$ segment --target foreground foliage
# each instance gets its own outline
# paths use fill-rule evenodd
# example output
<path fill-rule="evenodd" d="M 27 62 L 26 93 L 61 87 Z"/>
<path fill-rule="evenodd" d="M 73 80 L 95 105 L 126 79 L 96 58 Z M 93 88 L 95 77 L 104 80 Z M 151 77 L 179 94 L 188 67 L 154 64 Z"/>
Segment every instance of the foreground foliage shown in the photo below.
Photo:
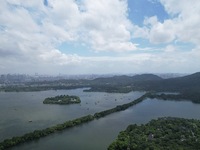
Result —
<path fill-rule="evenodd" d="M 128 126 L 126 130 L 119 133 L 118 138 L 108 147 L 108 150 L 128 150 L 126 149 L 133 150 L 195 150 L 200 149 L 200 122 L 199 120 L 189 119 L 166 117 L 162 118 L 157 119 L 159 120 L 153 120 L 148 123 L 145 125 L 141 125 L 139 126 L 135 124 L 133 125 Z"/>

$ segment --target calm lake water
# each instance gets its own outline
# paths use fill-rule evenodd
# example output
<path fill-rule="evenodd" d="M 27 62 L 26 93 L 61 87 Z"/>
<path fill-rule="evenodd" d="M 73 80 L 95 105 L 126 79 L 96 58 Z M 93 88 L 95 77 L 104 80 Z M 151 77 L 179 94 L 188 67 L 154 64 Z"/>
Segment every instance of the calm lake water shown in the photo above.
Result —
<path fill-rule="evenodd" d="M 98 120 L 95 120 L 86 124 L 69 129 L 63 131 L 40 139 L 39 140 L 23 144 L 12 149 L 15 150 L 52 150 L 58 149 L 61 150 L 106 150 L 108 146 L 117 136 L 120 131 L 125 129 L 130 124 L 138 123 L 136 124 L 146 123 L 152 119 L 165 116 L 169 116 L 200 119 L 200 105 L 185 101 L 181 102 L 169 101 L 165 101 L 154 99 L 146 99 L 145 101 L 126 110 L 112 114 Z M 13 132 L 18 127 L 20 131 L 27 130 L 31 130 L 38 127 L 43 128 L 47 126 L 56 124 L 59 122 L 64 122 L 65 120 L 74 118 L 110 108 L 120 104 L 129 102 L 129 101 L 137 98 L 143 94 L 142 92 L 133 92 L 126 94 L 111 94 L 94 92 L 96 93 L 83 93 L 81 88 L 76 90 L 54 91 L 22 93 L 12 93 L 15 94 L 21 94 L 21 97 L 25 97 L 26 93 L 28 95 L 34 94 L 38 96 L 38 98 L 32 98 L 32 100 L 20 100 L 19 103 L 20 95 L 17 104 L 8 104 L 16 111 L 14 106 L 21 106 L 21 109 L 25 112 L 21 117 L 14 115 L 12 120 L 8 113 L 6 114 L 10 119 L 6 118 L 2 119 L 8 124 L 1 124 L 2 129 L 0 131 L 6 135 L 11 131 L 4 131 L 5 129 L 14 127 Z M 61 94 L 65 93 L 77 95 L 81 97 L 82 103 L 81 105 L 71 105 L 67 106 L 47 105 L 42 104 L 43 99 L 50 93 L 52 96 Z M 20 124 L 21 123 L 28 127 L 28 129 L 23 129 Z M 31 123 L 27 123 L 30 118 L 34 121 Z M 21 105 L 28 101 L 23 107 Z M 29 107 L 25 110 L 23 110 L 24 107 Z M 1 94 L 1 99 L 5 93 Z M 9 121 L 13 125 L 9 126 Z M 24 122 L 20 121 L 23 117 Z M 4 108 L 6 113 L 8 109 Z M 99 102 L 95 106 L 95 102 Z M 32 117 L 24 117 L 29 115 Z M 18 120 L 17 124 L 14 120 Z M 11 110 L 10 106 L 9 110 Z"/>
<path fill-rule="evenodd" d="M 37 129 L 43 129 L 47 127 L 55 125 L 59 123 L 62 123 L 66 121 L 97 112 L 108 109 L 121 104 L 126 103 L 137 98 L 141 96 L 145 92 L 133 92 L 126 94 L 118 94 L 98 92 L 83 92 L 83 89 L 75 89 L 71 90 L 46 91 L 34 92 L 0 92 L 0 141 L 3 141 L 3 139 L 10 138 L 14 136 L 18 136 L 28 132 L 33 131 Z M 69 95 L 75 95 L 79 96 L 81 100 L 81 104 L 61 105 L 43 104 L 43 100 L 47 97 L 50 97 L 60 95 L 64 95 L 62 94 Z"/>

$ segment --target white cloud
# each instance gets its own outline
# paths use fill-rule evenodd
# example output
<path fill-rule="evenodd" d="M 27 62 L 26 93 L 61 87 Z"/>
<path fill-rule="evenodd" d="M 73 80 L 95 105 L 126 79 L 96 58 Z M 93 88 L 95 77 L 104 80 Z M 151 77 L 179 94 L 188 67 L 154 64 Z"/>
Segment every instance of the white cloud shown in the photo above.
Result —
<path fill-rule="evenodd" d="M 75 54 L 68 55 L 61 52 L 55 47 L 59 46 L 62 42 L 80 42 L 84 43 L 94 51 L 116 51 L 120 52 L 127 51 L 131 51 L 136 49 L 137 45 L 131 42 L 131 32 L 132 24 L 127 17 L 127 0 L 104 0 L 96 1 L 90 0 L 77 2 L 73 0 L 48 0 L 48 6 L 45 6 L 41 0 L 31 0 L 27 1 L 19 0 L 7 0 L 1 2 L 0 8 L 0 53 L 1 60 L 0 58 L 1 69 L 5 72 L 14 71 L 21 72 L 23 69 L 27 71 L 31 72 L 29 68 L 40 71 L 43 69 L 51 71 L 49 67 L 55 70 L 63 69 L 62 67 L 67 66 L 65 67 L 80 65 L 85 62 L 85 59 Z M 18 66 L 22 66 L 18 70 L 13 68 Z M 68 50 L 72 53 L 73 53 L 73 50 Z M 13 62 L 17 62 L 14 65 Z M 79 68 L 80 70 L 84 70 Z"/>
<path fill-rule="evenodd" d="M 144 27 L 138 27 L 136 31 L 135 37 L 139 37 L 137 33 L 142 33 L 140 37 L 149 39 L 150 42 L 154 44 L 167 43 L 169 43 L 175 40 L 182 42 L 190 42 L 199 45 L 200 41 L 200 30 L 199 26 L 200 22 L 200 1 L 194 0 L 189 1 L 185 0 L 160 0 L 161 4 L 165 7 L 166 11 L 171 15 L 171 18 L 169 19 L 164 20 L 163 22 L 159 22 L 156 16 L 149 17 L 144 20 Z"/>
<path fill-rule="evenodd" d="M 157 16 L 153 16 L 148 18 L 147 16 L 144 20 L 144 25 L 148 25 L 146 26 L 151 25 L 152 26 L 158 23 L 158 19 Z"/>
<path fill-rule="evenodd" d="M 84 42 L 89 47 L 95 51 L 131 51 L 136 49 L 136 44 L 131 42 L 131 33 L 132 23 L 127 18 L 127 0 L 106 0 L 94 1 L 90 0 L 77 2 L 72 0 L 48 0 L 48 6 L 43 5 L 43 1 L 39 0 L 31 0 L 27 1 L 17 0 L 8 0 L 2 2 L 0 11 L 1 53 L 6 54 L 7 50 L 9 55 L 18 53 L 29 59 L 30 56 L 34 59 L 40 58 L 41 55 L 48 54 L 49 51 L 58 51 L 54 48 L 63 42 Z"/>
<path fill-rule="evenodd" d="M 134 37 L 140 37 L 148 39 L 151 43 L 156 44 L 165 43 L 169 43 L 175 39 L 176 38 L 174 22 L 171 20 L 165 20 L 163 23 L 159 22 L 157 17 L 155 16 L 151 16 L 153 17 L 145 18 L 144 23 L 144 27 L 135 27 Z"/>
<path fill-rule="evenodd" d="M 63 0 L 58 2 L 53 0 L 48 2 L 50 6 L 48 9 L 48 23 L 53 27 L 58 29 L 57 35 L 52 33 L 54 37 L 63 37 L 66 41 L 70 40 L 81 41 L 85 43 L 95 51 L 128 51 L 136 49 L 136 45 L 130 42 L 131 38 L 131 32 L 130 30 L 132 26 L 131 22 L 127 18 L 127 4 L 126 0 L 106 0 L 94 1 L 90 0 L 84 1 L 80 1 L 78 4 L 71 0 L 67 1 Z M 46 24 L 44 20 L 44 27 Z M 58 34 L 59 33 L 63 33 L 63 35 Z M 64 37 L 65 34 L 68 37 Z"/>
<path fill-rule="evenodd" d="M 90 72 L 89 67 L 91 69 L 92 67 L 92 71 L 96 73 L 101 73 L 102 69 L 103 70 L 108 73 L 117 73 L 121 72 L 126 73 L 138 72 L 145 73 L 143 72 L 160 73 L 164 73 L 168 72 L 175 73 L 177 72 L 182 73 L 188 73 L 195 72 L 200 69 L 200 65 L 199 67 L 200 62 L 199 57 L 200 57 L 199 50 L 195 49 L 190 52 L 182 52 L 177 50 L 177 48 L 171 45 L 166 48 L 166 52 L 159 54 L 161 53 L 147 54 L 134 54 L 116 57 L 94 57 L 82 58 L 82 64 L 88 64 L 83 66 L 82 70 L 84 68 Z"/>
<path fill-rule="evenodd" d="M 185 0 L 181 1 L 169 0 L 170 1 L 165 0 L 161 0 L 162 3 L 166 9 L 168 13 L 169 13 L 172 15 L 177 15 L 172 20 L 175 27 L 176 28 L 175 33 L 180 41 L 189 42 L 196 43 L 194 44 L 199 44 L 200 40 L 200 30 L 199 26 L 200 22 L 200 1 L 193 0 L 189 1 Z"/>
<path fill-rule="evenodd" d="M 56 64 L 63 65 L 76 63 L 80 63 L 81 59 L 80 61 L 80 57 L 74 54 L 75 55 L 66 55 L 60 52 L 59 50 L 54 49 L 52 50 L 51 50 L 47 52 L 45 52 L 41 54 L 40 55 L 39 57 L 47 63 L 51 64 L 55 64 L 56 66 Z"/>
<path fill-rule="evenodd" d="M 177 49 L 175 46 L 171 45 L 167 45 L 165 49 L 165 52 L 175 52 Z"/>
<path fill-rule="evenodd" d="M 102 0 L 98 1 L 88 0 L 83 3 L 85 12 L 81 13 L 82 19 L 81 27 L 82 27 L 85 35 L 82 37 L 85 42 L 89 42 L 91 47 L 95 50 L 118 51 L 127 51 L 134 50 L 136 49 L 136 45 L 130 42 L 131 38 L 131 30 L 132 26 L 131 22 L 127 19 L 127 4 L 125 0 L 119 1 L 121 0 Z"/>
<path fill-rule="evenodd" d="M 0 66 L 2 72 L 38 72 L 55 73 L 62 72 L 66 68 L 71 74 L 80 72 L 85 73 L 99 73 L 103 70 L 108 73 L 117 72 L 159 72 L 163 70 L 163 65 L 167 71 L 178 72 L 187 66 L 189 67 L 184 70 L 193 71 L 199 69 L 199 57 L 200 30 L 199 26 L 200 22 L 200 2 L 196 0 L 187 1 L 187 0 L 180 1 L 174 0 L 160 0 L 167 12 L 172 16 L 161 23 L 155 15 L 144 20 L 144 26 L 140 27 L 133 24 L 128 18 L 128 8 L 126 0 L 82 0 L 78 1 L 70 0 L 48 0 L 48 6 L 44 5 L 42 0 L 30 0 L 26 1 L 20 0 L 2 0 L 0 7 Z M 77 43 L 84 43 L 87 47 L 94 51 L 109 51 L 122 52 L 118 54 L 124 56 L 116 57 L 82 57 L 72 53 L 74 51 L 69 49 L 70 55 L 61 52 L 57 48 L 62 42 Z M 136 44 L 131 41 L 136 37 L 147 39 L 153 44 L 170 43 L 166 48 L 160 48 L 164 53 L 146 54 L 140 54 L 136 53 L 130 55 L 129 51 L 143 50 Z M 174 40 L 181 42 L 192 43 L 196 46 L 191 52 L 185 53 L 178 52 L 176 47 L 171 44 Z M 152 51 L 153 48 L 143 48 L 144 51 Z M 190 69 L 189 66 L 195 66 Z M 129 52 L 124 54 L 123 52 Z"/>
<path fill-rule="evenodd" d="M 152 25 L 152 27 L 149 33 L 150 34 L 149 38 L 150 42 L 157 44 L 158 43 L 168 43 L 174 40 L 175 38 L 174 30 L 172 22 L 170 20 L 166 20 L 163 24 L 159 22 L 156 23 Z"/>

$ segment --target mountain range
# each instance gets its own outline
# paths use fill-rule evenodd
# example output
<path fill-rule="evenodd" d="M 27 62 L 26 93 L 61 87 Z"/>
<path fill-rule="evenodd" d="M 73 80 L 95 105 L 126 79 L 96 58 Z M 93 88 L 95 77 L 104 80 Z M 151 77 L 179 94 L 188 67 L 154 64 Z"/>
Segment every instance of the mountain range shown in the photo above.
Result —
<path fill-rule="evenodd" d="M 193 74 L 181 77 L 180 77 L 165 79 L 153 74 L 144 74 L 132 76 L 124 76 L 126 75 L 121 76 L 117 76 L 105 78 L 98 78 L 90 81 L 91 89 L 88 91 L 94 91 L 115 92 L 127 92 L 139 90 L 145 91 L 162 92 L 176 92 L 181 94 L 180 98 L 186 99 L 190 99 L 194 101 L 199 101 L 200 103 L 200 72 L 198 72 Z"/>

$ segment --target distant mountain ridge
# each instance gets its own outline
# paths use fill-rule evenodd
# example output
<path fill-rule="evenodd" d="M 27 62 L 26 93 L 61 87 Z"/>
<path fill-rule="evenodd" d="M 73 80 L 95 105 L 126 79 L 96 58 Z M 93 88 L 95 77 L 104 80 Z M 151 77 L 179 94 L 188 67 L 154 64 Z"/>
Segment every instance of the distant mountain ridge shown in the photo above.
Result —
<path fill-rule="evenodd" d="M 193 74 L 180 77 L 164 79 L 156 75 L 152 74 L 144 74 L 132 76 L 117 76 L 106 78 L 98 78 L 91 81 L 91 88 L 89 91 L 113 92 L 123 92 L 138 91 L 143 91 L 164 92 L 177 92 L 181 94 L 181 96 L 179 96 L 179 99 L 183 98 L 184 99 L 190 99 L 194 101 L 195 102 L 200 102 L 200 72 L 198 72 Z"/>
<path fill-rule="evenodd" d="M 131 84 L 135 82 L 144 81 L 150 81 L 155 80 L 153 81 L 162 80 L 162 78 L 156 75 L 152 74 L 142 74 L 140 75 L 129 76 L 125 75 L 117 76 L 102 78 L 97 78 L 93 80 L 92 81 L 93 84 L 107 84 L 114 85 L 121 84 L 125 85 L 127 84 Z"/>
<path fill-rule="evenodd" d="M 161 91 L 165 90 L 166 91 L 177 91 L 181 92 L 182 91 L 189 90 L 197 88 L 200 88 L 200 72 L 199 72 L 189 75 L 186 76 L 173 78 L 165 79 L 159 81 L 155 81 L 155 80 L 150 83 L 148 83 L 149 87 L 148 86 L 149 90 L 152 89 Z M 144 81 L 143 85 L 143 87 L 145 83 Z"/>
<path fill-rule="evenodd" d="M 200 72 L 198 72 L 193 74 L 181 77 L 172 78 L 164 79 L 156 75 L 152 74 L 143 74 L 131 76 L 125 76 L 127 75 L 109 77 L 101 78 L 97 78 L 91 81 L 92 84 L 109 85 L 127 85 L 142 86 L 144 89 L 149 90 L 154 89 L 158 90 L 163 88 L 167 90 L 167 91 L 171 89 L 173 90 L 177 89 L 177 90 L 180 89 L 184 89 L 189 87 L 200 86 Z"/>
<path fill-rule="evenodd" d="M 151 74 L 143 74 L 131 76 L 124 75 L 118 76 L 97 78 L 92 80 L 87 79 L 71 80 L 67 79 L 63 79 L 55 81 L 43 81 L 29 82 L 17 85 L 18 84 L 12 84 L 4 85 L 0 87 L 0 91 L 10 92 L 13 91 L 35 91 L 50 90 L 71 89 L 89 87 L 83 91 L 107 92 L 120 93 L 127 93 L 133 91 L 138 91 L 161 92 L 173 92 L 180 93 L 179 99 L 183 98 L 187 99 L 191 99 L 196 102 L 196 101 L 200 103 L 200 71 L 193 74 L 180 77 L 176 77 L 164 79 L 157 75 Z"/>
<path fill-rule="evenodd" d="M 158 80 L 162 80 L 162 78 L 156 75 L 152 74 L 142 74 L 140 75 L 136 75 L 132 77 L 133 81 L 143 81 L 156 80 L 157 81 Z"/>

